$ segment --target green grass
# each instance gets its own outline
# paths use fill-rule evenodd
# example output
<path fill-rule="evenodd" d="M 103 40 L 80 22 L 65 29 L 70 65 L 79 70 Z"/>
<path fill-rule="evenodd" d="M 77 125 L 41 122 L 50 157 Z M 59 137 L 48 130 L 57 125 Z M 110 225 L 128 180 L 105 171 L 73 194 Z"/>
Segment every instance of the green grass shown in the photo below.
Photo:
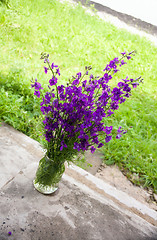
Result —
<path fill-rule="evenodd" d="M 136 50 L 137 54 L 134 60 L 125 65 L 115 80 L 128 76 L 134 78 L 140 76 L 144 77 L 144 84 L 133 91 L 133 96 L 125 103 L 121 107 L 111 119 L 105 119 L 107 125 L 113 125 L 115 129 L 121 125 L 129 131 L 121 140 L 114 139 L 103 147 L 104 159 L 108 164 L 116 163 L 123 169 L 129 178 L 132 178 L 132 173 L 136 173 L 140 178 L 134 183 L 150 186 L 157 192 L 157 152 L 156 148 L 157 144 L 157 102 L 156 98 L 157 94 L 157 70 L 156 66 L 157 58 L 157 48 L 150 42 L 144 38 L 131 34 L 125 30 L 121 30 L 95 16 L 86 13 L 82 6 L 73 7 L 67 3 L 63 4 L 55 0 L 29 0 L 25 1 L 19 0 L 9 0 L 10 9 L 0 2 L 0 26 L 1 30 L 0 41 L 1 54 L 0 59 L 0 116 L 2 120 L 7 122 L 17 129 L 40 141 L 40 115 L 38 101 L 33 95 L 30 85 L 30 80 L 37 77 L 41 83 L 46 84 L 48 80 L 43 71 L 43 64 L 40 59 L 40 52 L 48 52 L 52 61 L 59 65 L 62 74 L 60 81 L 64 82 L 78 71 L 82 71 L 86 65 L 92 65 L 94 74 L 101 74 L 106 64 L 115 57 L 119 56 L 119 52 Z"/>
<path fill-rule="evenodd" d="M 9 7 L 9 0 L 0 0 L 0 3 L 6 5 L 4 6 Z"/>

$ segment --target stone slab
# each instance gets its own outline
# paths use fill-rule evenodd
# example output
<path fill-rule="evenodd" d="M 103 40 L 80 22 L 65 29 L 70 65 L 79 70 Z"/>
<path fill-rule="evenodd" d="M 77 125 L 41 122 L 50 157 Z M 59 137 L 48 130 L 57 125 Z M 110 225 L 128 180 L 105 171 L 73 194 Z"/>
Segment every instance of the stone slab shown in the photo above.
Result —
<path fill-rule="evenodd" d="M 141 3 L 141 0 L 134 0 L 130 1 L 120 0 L 93 0 L 93 2 L 98 3 L 104 6 L 106 6 L 118 12 L 129 15 L 136 18 L 151 24 L 155 26 L 157 26 L 157 13 L 156 15 L 157 7 L 157 1 L 155 0 L 143 0 Z"/>
<path fill-rule="evenodd" d="M 121 240 L 157 240 L 157 228 L 156 223 L 157 213 L 146 208 L 138 203 L 122 192 L 113 187 L 84 170 L 74 165 L 66 166 L 66 170 L 60 185 L 59 191 L 56 194 L 47 196 L 41 194 L 34 189 L 32 182 L 40 159 L 44 155 L 41 146 L 35 141 L 5 124 L 0 127 L 0 240 L 4 240 L 8 239 L 15 240 L 37 240 L 41 239 L 56 240 Z M 12 232 L 12 236 L 8 236 L 8 232 Z M 137 210 L 137 212 L 133 211 L 133 207 Z"/>
<path fill-rule="evenodd" d="M 44 239 L 53 240 L 131 240 L 135 239 L 142 240 L 155 240 L 157 236 L 156 228 L 153 227 L 145 221 L 134 215 L 128 216 L 112 206 L 108 200 L 96 193 L 88 191 L 88 188 L 83 187 L 83 191 L 79 184 L 75 180 L 74 182 L 65 174 L 60 184 L 59 191 L 52 195 L 42 195 L 34 189 L 32 181 L 37 167 L 37 163 L 32 163 L 26 168 L 24 170 L 17 174 L 15 178 L 3 188 L 0 194 L 0 240 L 9 240 L 40 240 Z M 12 236 L 8 236 L 8 232 L 12 232 Z"/>
<path fill-rule="evenodd" d="M 16 130 L 10 126 L 4 123 L 2 123 L 0 127 L 0 188 L 17 175 L 20 170 L 23 169 L 33 162 L 38 162 L 43 155 L 43 151 L 39 143 L 36 141 L 30 138 L 24 134 Z"/>

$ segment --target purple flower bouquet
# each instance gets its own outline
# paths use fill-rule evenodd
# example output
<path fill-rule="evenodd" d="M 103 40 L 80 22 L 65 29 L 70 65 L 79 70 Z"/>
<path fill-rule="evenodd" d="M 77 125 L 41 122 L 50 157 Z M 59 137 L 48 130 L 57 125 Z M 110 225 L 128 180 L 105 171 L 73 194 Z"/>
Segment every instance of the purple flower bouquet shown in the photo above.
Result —
<path fill-rule="evenodd" d="M 44 90 L 41 85 L 36 79 L 32 86 L 35 90 L 34 94 L 39 98 L 41 98 L 40 108 L 44 118 L 43 122 L 44 128 L 44 134 L 46 141 L 46 149 L 47 151 L 45 156 L 42 160 L 41 158 L 34 182 L 35 187 L 40 191 L 39 186 L 46 186 L 47 190 L 51 185 L 56 191 L 57 187 L 57 183 L 59 182 L 64 171 L 64 161 L 68 162 L 73 161 L 76 156 L 80 151 L 82 153 L 89 149 L 93 154 L 97 148 L 101 148 L 103 145 L 99 138 L 102 133 L 106 143 L 110 141 L 114 134 L 116 138 L 121 138 L 121 136 L 126 133 L 120 126 L 116 133 L 113 130 L 113 126 L 106 126 L 103 119 L 109 117 L 114 114 L 114 111 L 118 109 L 120 104 L 126 101 L 126 99 L 130 97 L 132 88 L 136 88 L 142 80 L 141 77 L 134 79 L 130 79 L 127 77 L 123 79 L 114 87 L 109 86 L 109 83 L 122 66 L 135 55 L 134 51 L 129 53 L 123 52 L 120 58 L 115 58 L 107 64 L 101 77 L 95 77 L 89 73 L 92 68 L 90 67 L 85 67 L 85 71 L 82 75 L 81 71 L 74 76 L 64 85 L 58 85 L 58 79 L 60 76 L 60 70 L 58 66 L 50 62 L 48 54 L 42 53 L 41 57 L 46 65 L 44 68 L 45 74 L 51 73 L 51 77 L 49 80 L 47 91 Z M 51 193 L 48 189 L 46 193 Z"/>

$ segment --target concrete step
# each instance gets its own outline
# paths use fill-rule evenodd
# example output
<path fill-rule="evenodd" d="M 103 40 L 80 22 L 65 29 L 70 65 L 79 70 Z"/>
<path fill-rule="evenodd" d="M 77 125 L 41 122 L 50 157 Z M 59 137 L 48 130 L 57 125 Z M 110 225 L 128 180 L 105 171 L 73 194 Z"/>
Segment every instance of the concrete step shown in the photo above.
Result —
<path fill-rule="evenodd" d="M 157 1 L 155 0 L 142 0 L 144 1 L 138 0 L 127 1 L 123 0 L 95 0 L 91 2 L 93 2 L 109 8 L 117 12 L 128 15 L 128 16 L 132 16 L 135 20 L 138 19 L 144 22 L 157 26 L 157 13 L 156 15 L 157 7 Z"/>
<path fill-rule="evenodd" d="M 88 172 L 74 165 L 66 166 L 66 170 L 60 183 L 59 191 L 52 195 L 42 195 L 35 190 L 32 183 L 40 159 L 43 155 L 43 151 L 38 142 L 37 142 L 7 125 L 3 124 L 0 128 L 0 213 L 0 240 L 8 239 L 7 233 L 11 230 L 12 234 L 9 239 L 19 240 L 39 239 L 60 240 L 64 239 L 73 240 L 82 240 L 87 239 L 92 240 L 125 240 L 130 239 L 153 240 L 157 239 L 157 212 L 149 208 L 131 197 Z"/>

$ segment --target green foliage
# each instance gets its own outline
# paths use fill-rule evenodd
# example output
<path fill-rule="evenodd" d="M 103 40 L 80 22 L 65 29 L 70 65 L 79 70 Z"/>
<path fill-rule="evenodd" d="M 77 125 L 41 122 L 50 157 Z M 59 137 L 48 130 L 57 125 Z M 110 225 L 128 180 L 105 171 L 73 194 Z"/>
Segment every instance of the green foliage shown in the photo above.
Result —
<path fill-rule="evenodd" d="M 128 133 L 127 133 L 120 139 L 113 139 L 109 144 L 105 144 L 101 151 L 105 153 L 104 158 L 105 163 L 109 165 L 117 163 L 125 172 L 137 173 L 140 179 L 139 182 L 135 182 L 133 178 L 133 182 L 137 184 L 142 184 L 145 186 L 153 186 L 155 191 L 157 190 L 156 186 L 157 176 L 157 122 L 157 111 L 156 113 L 157 106 L 157 102 L 154 101 L 154 98 L 150 97 L 148 94 L 143 92 L 139 96 L 136 92 L 133 97 L 127 102 L 118 110 L 113 118 L 107 120 L 106 124 L 110 125 L 114 125 L 115 129 L 116 129 L 121 125 L 123 129 L 128 129 Z M 131 180 L 132 180 L 132 175 L 127 174 Z"/>
<path fill-rule="evenodd" d="M 5 76 L 1 75 L 0 78 L 0 119 L 11 125 L 15 128 L 21 131 L 26 134 L 32 136 L 33 134 L 34 138 L 40 139 L 39 138 L 39 133 L 35 134 L 35 129 L 39 124 L 38 122 L 41 117 L 40 116 L 39 103 L 35 97 L 33 95 L 33 91 L 31 91 L 30 86 L 22 81 L 23 77 L 20 71 L 18 70 L 19 71 L 15 71 L 11 72 L 10 76 Z"/>
<path fill-rule="evenodd" d="M 85 157 L 84 153 L 83 153 L 81 154 L 80 154 L 76 156 L 76 160 L 74 162 L 76 165 L 84 169 L 84 170 L 88 170 L 90 166 L 91 168 L 92 166 L 92 164 L 88 163 L 86 158 Z"/>
<path fill-rule="evenodd" d="M 134 78 L 142 75 L 145 81 L 143 86 L 138 88 L 133 91 L 133 95 L 117 112 L 113 118 L 106 120 L 106 126 L 114 125 L 116 130 L 120 125 L 124 128 L 129 129 L 127 134 L 120 140 L 114 139 L 102 149 L 104 157 L 108 164 L 116 163 L 122 167 L 127 173 L 130 178 L 134 172 L 139 176 L 140 181 L 137 184 L 141 183 L 153 187 L 157 192 L 157 154 L 156 150 L 157 128 L 157 118 L 156 111 L 157 107 L 156 94 L 157 85 L 156 81 L 157 75 L 157 48 L 146 39 L 117 28 L 95 16 L 86 13 L 80 4 L 74 8 L 68 3 L 64 3 L 54 0 L 29 0 L 25 1 L 19 0 L 10 0 L 11 7 L 9 9 L 0 4 L 0 26 L 1 30 L 0 41 L 1 56 L 0 81 L 0 118 L 19 130 L 39 141 L 43 141 L 41 137 L 42 121 L 40 114 L 38 101 L 34 97 L 30 87 L 30 79 L 36 77 L 44 86 L 48 80 L 45 75 L 39 58 L 41 52 L 48 52 L 55 63 L 59 65 L 61 69 L 63 82 L 76 73 L 83 70 L 85 66 L 93 65 L 93 73 L 99 75 L 108 61 L 119 55 L 119 52 L 137 50 L 137 55 L 134 61 L 123 67 L 123 71 L 118 74 L 118 80 L 127 76 Z"/>
<path fill-rule="evenodd" d="M 50 186 L 54 186 L 55 188 L 61 179 L 63 172 L 64 174 L 65 168 L 64 163 L 60 162 L 53 161 L 47 158 L 47 156 L 46 156 L 42 158 L 39 163 L 39 166 L 36 173 L 35 184 L 37 183 L 43 185 L 45 187 Z"/>
<path fill-rule="evenodd" d="M 5 5 L 8 9 L 10 7 L 9 2 L 9 0 L 0 0 L 0 7 L 2 3 L 2 5 Z M 1 16 L 0 19 L 1 21 Z"/>

